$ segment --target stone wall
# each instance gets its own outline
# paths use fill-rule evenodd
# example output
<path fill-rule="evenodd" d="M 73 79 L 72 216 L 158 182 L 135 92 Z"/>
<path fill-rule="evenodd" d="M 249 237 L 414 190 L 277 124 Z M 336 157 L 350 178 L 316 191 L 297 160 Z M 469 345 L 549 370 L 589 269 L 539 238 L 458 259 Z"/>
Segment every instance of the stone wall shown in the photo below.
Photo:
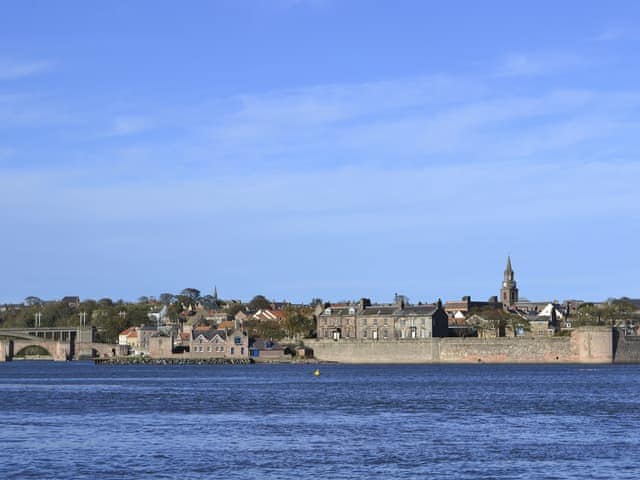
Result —
<path fill-rule="evenodd" d="M 489 339 L 467 338 L 433 338 L 417 340 L 370 341 L 346 340 L 318 340 L 305 343 L 312 349 L 317 360 L 344 363 L 611 363 L 613 359 L 613 346 L 611 329 L 604 327 L 583 327 L 575 330 L 570 337 L 516 338 L 495 338 Z"/>
<path fill-rule="evenodd" d="M 640 337 L 636 336 L 624 336 L 621 332 L 616 330 L 614 334 L 614 363 L 640 363 Z"/>
<path fill-rule="evenodd" d="M 127 353 L 127 346 L 115 344 L 111 344 L 91 342 L 84 342 L 80 343 L 76 343 L 74 359 L 103 358 L 126 355 Z"/>

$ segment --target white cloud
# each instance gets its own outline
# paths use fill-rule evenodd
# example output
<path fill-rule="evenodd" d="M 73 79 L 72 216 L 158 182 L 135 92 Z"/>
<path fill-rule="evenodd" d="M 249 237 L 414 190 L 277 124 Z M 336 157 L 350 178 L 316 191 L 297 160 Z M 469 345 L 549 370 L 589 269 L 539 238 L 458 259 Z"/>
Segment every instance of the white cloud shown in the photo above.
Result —
<path fill-rule="evenodd" d="M 0 80 L 9 80 L 32 76 L 49 70 L 54 66 L 54 62 L 50 61 L 17 61 L 6 59 L 0 59 Z"/>
<path fill-rule="evenodd" d="M 542 53 L 538 54 L 524 53 L 512 53 L 505 57 L 498 69 L 498 75 L 507 76 L 523 76 L 550 75 L 585 66 L 589 64 L 587 60 L 575 54 L 561 53 Z"/>
<path fill-rule="evenodd" d="M 640 36 L 636 28 L 611 27 L 604 29 L 590 39 L 596 42 L 609 42 L 627 40 L 637 40 Z"/>
<path fill-rule="evenodd" d="M 107 132 L 105 136 L 124 136 L 137 134 L 152 129 L 154 125 L 153 121 L 147 117 L 131 115 L 115 117 L 112 128 Z"/>
<path fill-rule="evenodd" d="M 455 78 L 434 77 L 360 84 L 325 86 L 241 97 L 234 111 L 217 115 L 211 137 L 212 149 L 219 157 L 247 162 L 292 161 L 300 165 L 331 163 L 332 157 L 346 164 L 424 161 L 427 157 L 444 156 L 464 162 L 519 158 L 567 148 L 598 139 L 616 141 L 628 133 L 628 118 L 640 104 L 640 95 L 634 92 L 614 93 L 580 89 L 544 91 L 525 95 L 508 94 L 497 87 L 491 88 L 480 80 L 459 80 Z"/>

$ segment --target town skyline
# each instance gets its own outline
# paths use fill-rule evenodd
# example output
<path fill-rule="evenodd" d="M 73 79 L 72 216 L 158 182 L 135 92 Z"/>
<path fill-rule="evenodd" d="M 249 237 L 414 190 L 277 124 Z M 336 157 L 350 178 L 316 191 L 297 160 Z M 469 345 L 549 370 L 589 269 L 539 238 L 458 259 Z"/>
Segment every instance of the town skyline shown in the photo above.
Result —
<path fill-rule="evenodd" d="M 520 280 L 513 277 L 516 269 L 512 269 L 511 256 L 508 255 L 502 281 L 497 283 L 496 291 L 484 297 L 471 295 L 467 293 L 462 293 L 457 296 L 446 297 L 441 295 L 436 295 L 432 298 L 421 296 L 414 297 L 402 291 L 395 291 L 387 297 L 379 298 L 365 293 L 351 297 L 335 297 L 331 298 L 314 295 L 307 298 L 294 298 L 270 296 L 262 291 L 256 291 L 245 297 L 218 294 L 218 285 L 214 285 L 210 290 L 194 287 L 183 287 L 172 290 L 167 290 L 154 294 L 143 294 L 133 298 L 124 298 L 101 294 L 93 297 L 74 294 L 73 298 L 77 297 L 83 301 L 88 300 L 98 300 L 104 298 L 108 298 L 114 301 L 123 301 L 127 303 L 134 303 L 142 299 L 146 299 L 163 304 L 162 295 L 169 295 L 178 296 L 183 290 L 197 290 L 201 297 L 210 297 L 224 301 L 238 301 L 242 303 L 247 303 L 257 296 L 263 296 L 270 301 L 297 304 L 311 304 L 313 300 L 319 299 L 325 302 L 356 302 L 363 298 L 367 298 L 375 303 L 394 303 L 398 295 L 405 297 L 410 303 L 436 303 L 438 299 L 445 301 L 453 301 L 468 297 L 475 301 L 485 302 L 495 296 L 497 301 L 510 304 L 518 300 L 536 302 L 548 301 L 559 302 L 573 300 L 579 300 L 587 302 L 604 302 L 611 299 L 622 298 L 635 298 L 631 295 L 620 294 L 597 298 L 588 298 L 577 295 L 566 297 L 562 297 L 551 295 L 539 298 L 532 298 L 527 295 L 518 294 Z M 511 287 L 516 291 L 514 300 L 506 302 L 503 293 L 508 270 L 512 282 Z M 29 297 L 47 301 L 56 301 L 60 299 L 64 299 L 65 295 L 52 298 L 47 298 L 36 295 L 27 295 L 20 300 L 8 302 L 0 300 L 0 304 L 21 304 Z"/>

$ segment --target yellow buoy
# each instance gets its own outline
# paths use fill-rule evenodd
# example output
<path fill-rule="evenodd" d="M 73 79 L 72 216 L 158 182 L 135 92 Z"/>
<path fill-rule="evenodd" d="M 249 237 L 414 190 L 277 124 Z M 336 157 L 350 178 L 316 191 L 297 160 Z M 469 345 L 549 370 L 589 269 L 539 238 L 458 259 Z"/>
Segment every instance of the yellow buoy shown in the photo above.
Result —
<path fill-rule="evenodd" d="M 318 369 L 316 369 L 313 374 L 315 375 L 313 376 L 319 377 L 320 375 L 320 370 Z"/>

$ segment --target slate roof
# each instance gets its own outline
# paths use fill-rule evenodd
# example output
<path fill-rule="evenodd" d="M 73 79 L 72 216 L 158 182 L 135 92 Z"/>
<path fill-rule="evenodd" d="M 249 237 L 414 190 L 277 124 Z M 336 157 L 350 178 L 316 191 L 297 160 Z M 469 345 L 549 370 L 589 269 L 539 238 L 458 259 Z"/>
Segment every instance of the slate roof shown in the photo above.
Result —
<path fill-rule="evenodd" d="M 363 315 L 391 315 L 399 308 L 395 305 L 372 305 L 364 308 L 360 313 Z"/>
<path fill-rule="evenodd" d="M 356 311 L 357 313 L 357 309 L 355 306 L 351 306 L 347 307 L 339 306 L 341 307 L 327 307 L 330 308 L 330 313 L 325 313 L 325 311 L 324 311 L 319 315 L 354 315 Z M 354 313 L 350 313 L 350 311 L 352 312 Z"/>
<path fill-rule="evenodd" d="M 265 350 L 284 350 L 284 347 L 276 341 L 260 338 L 255 338 L 251 343 L 250 348 L 254 349 Z"/>
<path fill-rule="evenodd" d="M 416 305 L 412 306 L 405 306 L 402 310 L 398 309 L 397 312 L 398 315 L 433 315 L 437 311 L 437 307 L 434 305 Z"/>
<path fill-rule="evenodd" d="M 202 335 L 208 340 L 213 339 L 217 334 L 225 341 L 227 337 L 225 330 L 221 330 L 212 328 L 205 330 L 194 330 L 192 333 L 193 339 L 195 339 Z"/>
<path fill-rule="evenodd" d="M 408 305 L 402 308 L 397 305 L 382 304 L 384 305 L 370 305 L 362 309 L 355 305 L 336 307 L 329 307 L 331 313 L 322 312 L 320 316 L 348 315 L 373 316 L 377 315 L 384 316 L 432 315 L 438 309 L 434 304 L 420 305 Z"/>

